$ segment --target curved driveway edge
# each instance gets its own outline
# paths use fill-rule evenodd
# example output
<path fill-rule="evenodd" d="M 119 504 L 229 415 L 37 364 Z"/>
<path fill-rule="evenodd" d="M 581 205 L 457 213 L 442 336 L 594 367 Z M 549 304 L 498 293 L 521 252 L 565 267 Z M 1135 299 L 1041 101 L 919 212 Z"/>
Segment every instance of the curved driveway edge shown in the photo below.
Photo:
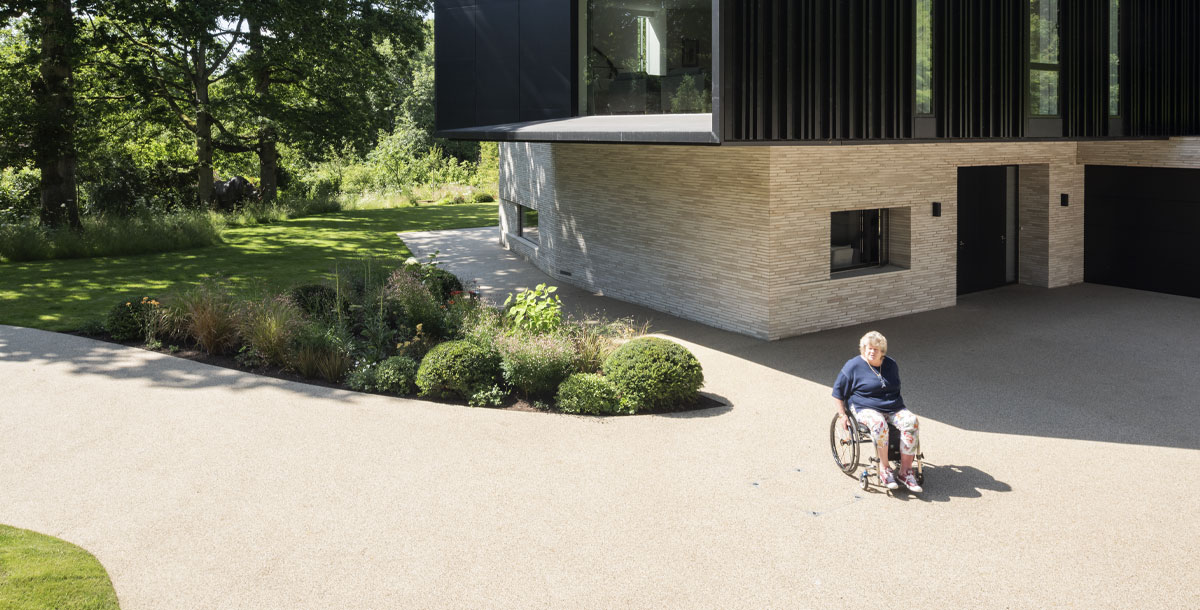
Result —
<path fill-rule="evenodd" d="M 922 417 L 923 444 L 931 464 L 926 495 L 865 494 L 832 466 L 826 437 L 831 410 L 828 384 L 864 326 L 767 344 L 678 322 L 660 325 L 695 351 L 705 367 L 708 391 L 731 406 L 683 415 L 595 418 L 487 410 L 358 394 L 265 378 L 67 335 L 0 326 L 0 522 L 57 536 L 89 549 L 108 569 L 125 610 L 172 608 L 565 608 L 657 607 L 756 608 L 900 604 L 916 607 L 1200 607 L 1194 576 L 1200 568 L 1190 532 L 1199 520 L 1200 416 L 1183 388 L 1200 388 L 1200 374 L 1182 356 L 1200 337 L 1174 322 L 1197 319 L 1197 301 L 1093 286 L 1050 291 L 1016 288 L 966 298 L 957 308 L 880 322 L 904 373 L 906 396 Z M 898 572 L 885 591 L 867 566 L 874 543 L 897 555 Z M 1153 377 L 1165 362 L 1176 363 L 1177 384 Z"/>

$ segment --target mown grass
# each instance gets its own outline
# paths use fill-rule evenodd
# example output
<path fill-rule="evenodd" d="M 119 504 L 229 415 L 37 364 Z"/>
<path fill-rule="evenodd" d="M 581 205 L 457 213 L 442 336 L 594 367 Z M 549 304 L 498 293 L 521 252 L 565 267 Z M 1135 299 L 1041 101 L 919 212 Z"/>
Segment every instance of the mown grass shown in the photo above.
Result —
<path fill-rule="evenodd" d="M 0 324 L 64 331 L 78 329 L 87 322 L 98 320 L 122 297 L 159 296 L 193 284 L 206 277 L 219 276 L 228 280 L 236 290 L 251 291 L 281 290 L 298 283 L 318 280 L 333 270 L 336 264 L 368 257 L 402 260 L 412 255 L 396 232 L 494 226 L 498 223 L 496 203 L 344 211 L 262 225 L 227 229 L 222 235 L 226 244 L 199 249 L 151 255 L 0 264 Z"/>
<path fill-rule="evenodd" d="M 79 547 L 58 539 L 26 530 L 0 525 L 0 608 L 12 610 L 42 610 L 51 608 L 61 610 L 117 610 L 119 606 L 116 594 L 106 571 L 92 555 Z"/>

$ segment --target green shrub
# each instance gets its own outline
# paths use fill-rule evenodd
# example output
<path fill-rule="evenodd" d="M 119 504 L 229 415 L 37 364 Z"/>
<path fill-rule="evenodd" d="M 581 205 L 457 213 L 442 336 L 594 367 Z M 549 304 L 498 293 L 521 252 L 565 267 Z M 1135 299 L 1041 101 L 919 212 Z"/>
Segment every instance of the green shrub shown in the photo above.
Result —
<path fill-rule="evenodd" d="M 287 298 L 282 296 L 259 301 L 246 303 L 244 313 L 238 318 L 239 326 L 239 333 L 247 350 L 255 361 L 280 366 L 286 365 L 292 339 L 303 322 L 301 310 Z"/>
<path fill-rule="evenodd" d="M 374 362 L 363 361 L 354 367 L 346 376 L 345 384 L 352 390 L 363 392 L 371 392 L 376 391 L 377 385 L 378 364 Z"/>
<path fill-rule="evenodd" d="M 490 193 L 484 192 L 476 192 L 472 198 L 473 202 L 478 203 L 487 203 L 495 201 L 494 197 Z"/>
<path fill-rule="evenodd" d="M 553 334 L 537 335 L 526 333 L 518 333 L 497 339 L 496 346 L 501 356 L 501 368 L 504 380 L 518 392 L 530 398 L 552 398 L 560 383 L 574 371 L 575 353 L 572 344 L 568 338 Z"/>
<path fill-rule="evenodd" d="M 81 324 L 77 330 L 80 333 L 85 336 L 94 337 L 100 337 L 107 333 L 107 327 L 105 321 L 98 319 L 89 319 Z"/>
<path fill-rule="evenodd" d="M 291 301 L 295 304 L 305 313 L 311 317 L 328 320 L 336 317 L 337 292 L 334 288 L 321 284 L 304 284 L 293 287 L 288 294 Z"/>
<path fill-rule="evenodd" d="M 158 301 L 149 297 L 142 297 L 141 299 L 133 298 L 118 303 L 109 311 L 104 326 L 111 337 L 116 341 L 145 340 L 151 337 L 149 331 L 152 318 L 156 315 L 159 305 Z"/>
<path fill-rule="evenodd" d="M 700 363 L 688 349 L 674 342 L 654 337 L 645 337 L 630 341 L 613 352 L 606 360 L 603 366 L 604 375 L 617 387 L 621 395 L 622 407 L 632 412 L 644 409 L 664 408 L 694 400 L 703 382 L 703 375 Z"/>
<path fill-rule="evenodd" d="M 406 356 L 394 356 L 376 365 L 375 386 L 378 391 L 396 395 L 405 395 L 412 394 L 415 390 L 415 386 L 418 369 L 418 365 L 416 361 Z"/>
<path fill-rule="evenodd" d="M 237 347 L 238 339 L 238 325 L 236 305 L 227 287 L 219 281 L 209 280 L 178 296 L 178 306 L 182 311 L 184 317 L 183 324 L 186 334 L 208 353 L 216 355 L 229 353 Z"/>
<path fill-rule="evenodd" d="M 423 283 L 429 289 L 430 293 L 443 302 L 447 302 L 454 294 L 463 292 L 463 285 L 457 276 L 446 270 L 436 267 L 428 267 L 424 272 Z"/>
<path fill-rule="evenodd" d="M 576 355 L 576 367 L 579 372 L 590 373 L 600 373 L 604 362 L 613 351 L 620 345 L 619 341 L 646 334 L 649 325 L 636 326 L 632 319 L 623 319 L 612 320 L 589 318 L 581 320 L 572 320 L 563 326 L 564 331 L 574 344 Z"/>
<path fill-rule="evenodd" d="M 340 381 L 354 364 L 350 354 L 351 343 L 344 330 L 317 322 L 303 325 L 296 334 L 292 344 L 291 361 L 298 372 L 306 377 L 321 378 L 333 383 Z"/>
<path fill-rule="evenodd" d="M 504 401 L 508 396 L 508 392 L 498 385 L 494 385 L 489 388 L 480 390 L 470 397 L 468 401 L 469 405 L 473 407 L 497 407 L 502 406 Z"/>
<path fill-rule="evenodd" d="M 493 308 L 485 306 L 480 306 L 464 315 L 457 336 L 463 339 L 490 350 L 496 350 L 495 345 L 499 337 L 506 333 L 503 314 Z"/>
<path fill-rule="evenodd" d="M 479 392 L 487 389 L 496 383 L 500 376 L 500 356 L 496 353 L 466 341 L 450 341 L 438 345 L 429 351 L 423 359 L 417 373 L 416 384 L 422 396 L 469 399 Z"/>
<path fill-rule="evenodd" d="M 404 318 L 396 323 L 401 323 L 414 331 L 418 325 L 422 327 L 424 334 L 436 338 L 446 337 L 446 324 L 444 311 L 437 297 L 432 294 L 418 273 L 409 266 L 393 272 L 388 279 L 385 287 L 387 298 L 392 299 L 399 305 L 400 314 Z"/>
<path fill-rule="evenodd" d="M 557 292 L 557 287 L 547 285 L 543 283 L 514 295 L 510 293 L 504 304 L 506 316 L 516 329 L 537 333 L 549 332 L 557 328 L 561 322 L 561 301 L 557 295 L 551 297 L 552 293 Z"/>
<path fill-rule="evenodd" d="M 601 375 L 589 373 L 577 373 L 567 378 L 559 387 L 556 398 L 556 404 L 561 411 L 568 413 L 595 414 L 613 414 L 631 412 L 622 408 L 618 390 L 611 382 Z"/>

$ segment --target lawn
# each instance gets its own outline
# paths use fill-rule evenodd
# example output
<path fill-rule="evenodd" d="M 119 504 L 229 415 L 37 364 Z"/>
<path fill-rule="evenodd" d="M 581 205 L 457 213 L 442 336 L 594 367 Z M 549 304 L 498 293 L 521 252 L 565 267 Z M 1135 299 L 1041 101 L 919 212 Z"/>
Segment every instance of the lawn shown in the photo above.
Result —
<path fill-rule="evenodd" d="M 105 570 L 97 560 L 83 549 L 58 539 L 33 532 L 0 525 L 0 608 L 16 610 L 39 610 L 51 608 L 65 610 L 115 610 L 119 608 L 116 594 Z"/>
<path fill-rule="evenodd" d="M 90 320 L 97 320 L 121 298 L 163 295 L 209 276 L 221 276 L 243 290 L 283 289 L 293 284 L 317 280 L 328 275 L 338 262 L 371 257 L 403 260 L 412 254 L 395 233 L 498 225 L 497 204 L 487 203 L 345 211 L 290 220 L 272 224 L 230 229 L 223 233 L 225 245 L 192 250 L 150 255 L 0 264 L 0 323 L 59 331 L 77 329 Z"/>

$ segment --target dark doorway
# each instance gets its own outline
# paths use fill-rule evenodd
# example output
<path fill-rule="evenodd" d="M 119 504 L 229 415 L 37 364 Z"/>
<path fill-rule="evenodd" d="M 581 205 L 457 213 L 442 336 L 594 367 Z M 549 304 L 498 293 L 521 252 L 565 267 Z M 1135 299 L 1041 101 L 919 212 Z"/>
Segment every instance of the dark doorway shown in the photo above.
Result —
<path fill-rule="evenodd" d="M 991 166 L 987 167 L 964 167 L 958 169 L 958 214 L 957 291 L 960 295 L 1001 286 L 1016 281 L 1016 166 Z"/>
<path fill-rule="evenodd" d="M 1200 275 L 1195 271 L 1196 245 L 1200 240 L 1200 170 L 1134 167 L 1088 166 L 1085 171 L 1085 281 L 1096 283 L 1200 298 Z"/>

